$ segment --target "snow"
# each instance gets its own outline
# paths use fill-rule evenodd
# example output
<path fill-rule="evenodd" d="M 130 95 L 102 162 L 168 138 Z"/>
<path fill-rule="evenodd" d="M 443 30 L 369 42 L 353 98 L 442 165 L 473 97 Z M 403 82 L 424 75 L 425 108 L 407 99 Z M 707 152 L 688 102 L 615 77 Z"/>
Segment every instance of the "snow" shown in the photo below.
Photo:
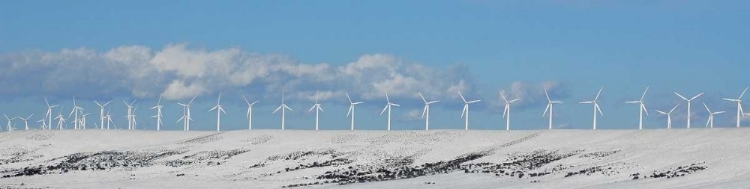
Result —
<path fill-rule="evenodd" d="M 496 188 L 500 187 L 521 188 L 742 188 L 750 184 L 750 145 L 748 129 L 720 129 L 620 130 L 554 130 L 490 131 L 439 130 L 423 131 L 331 131 L 253 130 L 218 132 L 202 131 L 54 130 L 15 131 L 11 133 L 0 133 L 0 177 L 0 188 L 291 188 Z"/>

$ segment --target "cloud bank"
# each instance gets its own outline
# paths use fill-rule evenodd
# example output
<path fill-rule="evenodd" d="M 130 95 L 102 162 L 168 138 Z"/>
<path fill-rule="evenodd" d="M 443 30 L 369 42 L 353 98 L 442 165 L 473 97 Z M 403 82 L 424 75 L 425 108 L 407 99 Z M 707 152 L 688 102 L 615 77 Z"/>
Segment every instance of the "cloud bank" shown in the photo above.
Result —
<path fill-rule="evenodd" d="M 210 50 L 191 48 L 185 43 L 168 45 L 158 51 L 144 46 L 120 46 L 104 52 L 83 48 L 75 49 L 64 49 L 57 52 L 27 51 L 0 54 L 0 83 L 0 95 L 8 97 L 27 96 L 55 96 L 65 98 L 72 96 L 85 99 L 107 99 L 117 97 L 140 98 L 156 98 L 161 95 L 168 100 L 176 100 L 224 93 L 246 94 L 256 98 L 269 98 L 278 99 L 281 92 L 285 91 L 288 100 L 326 100 L 334 98 L 341 102 L 345 101 L 345 93 L 349 92 L 354 98 L 366 100 L 382 98 L 387 90 L 392 97 L 419 98 L 416 92 L 421 92 L 434 98 L 454 98 L 456 91 L 474 92 L 474 83 L 466 66 L 458 65 L 442 69 L 436 69 L 417 63 L 411 63 L 394 56 L 385 54 L 366 54 L 349 63 L 335 66 L 325 63 L 300 63 L 284 55 L 247 52 L 237 48 Z"/>

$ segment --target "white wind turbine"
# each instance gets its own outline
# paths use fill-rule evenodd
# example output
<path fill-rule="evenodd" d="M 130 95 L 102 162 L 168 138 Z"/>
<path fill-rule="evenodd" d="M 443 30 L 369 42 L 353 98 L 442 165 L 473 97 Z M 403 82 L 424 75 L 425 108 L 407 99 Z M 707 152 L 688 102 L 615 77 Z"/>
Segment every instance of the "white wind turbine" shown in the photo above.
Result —
<path fill-rule="evenodd" d="M 281 110 L 282 119 L 281 120 L 281 129 L 284 130 L 285 128 L 285 110 L 287 109 L 291 111 L 294 111 L 286 105 L 284 99 L 284 92 L 282 92 L 282 100 L 281 104 L 273 113 L 274 115 L 277 111 Z"/>
<path fill-rule="evenodd" d="M 357 105 L 363 103 L 362 101 L 354 102 L 352 100 L 347 91 L 346 95 L 350 103 L 350 106 L 348 110 L 347 116 L 348 118 L 350 114 L 351 116 L 351 130 L 354 130 L 354 125 L 355 121 L 354 117 L 355 109 L 355 105 Z"/>
<path fill-rule="evenodd" d="M 419 94 L 421 98 L 425 104 L 422 115 L 422 118 L 425 118 L 425 130 L 429 130 L 429 112 L 430 106 L 431 104 L 439 102 L 440 101 L 434 100 L 436 101 L 427 101 L 424 97 L 420 91 Z"/>
<path fill-rule="evenodd" d="M 74 129 L 79 129 L 79 119 L 78 115 L 79 111 L 83 108 L 78 107 L 76 103 L 75 96 L 73 99 L 73 108 L 69 116 L 74 115 L 74 120 L 73 118 L 74 125 Z"/>
<path fill-rule="evenodd" d="M 742 98 L 747 90 L 748 90 L 748 87 L 745 88 L 745 89 L 737 99 L 722 98 L 725 100 L 738 103 L 737 104 L 737 116 L 736 127 L 739 128 L 741 123 L 741 117 L 745 117 L 743 116 L 745 115 L 742 107 Z"/>
<path fill-rule="evenodd" d="M 163 115 L 162 114 L 162 110 L 163 106 L 160 103 L 162 96 L 163 95 L 160 95 L 156 105 L 155 106 L 150 108 L 151 109 L 156 109 L 157 113 L 156 115 L 152 116 L 153 117 L 157 119 L 156 125 L 157 124 L 156 130 L 159 131 L 161 126 L 162 125 L 163 125 L 162 119 Z"/>
<path fill-rule="evenodd" d="M 503 113 L 503 117 L 506 118 L 506 130 L 510 130 L 510 105 L 515 102 L 521 99 L 519 98 L 517 98 L 509 101 L 506 97 L 502 91 L 499 92 L 502 98 L 505 102 L 504 112 Z"/>
<path fill-rule="evenodd" d="M 226 113 L 222 107 L 220 103 L 221 96 L 221 92 L 218 97 L 217 104 L 217 105 L 213 107 L 213 108 L 209 110 L 209 112 L 212 111 L 216 110 L 217 112 L 217 132 L 220 131 L 220 127 L 221 113 L 227 114 Z"/>
<path fill-rule="evenodd" d="M 546 89 L 544 89 L 545 94 L 548 101 L 548 103 L 543 114 L 543 118 L 549 111 L 549 128 L 551 131 L 553 124 L 553 105 L 556 104 L 561 104 L 564 102 L 562 101 L 554 101 L 550 98 L 548 93 Z"/>
<path fill-rule="evenodd" d="M 127 108 L 127 114 L 126 118 L 128 119 L 128 130 L 133 130 L 135 126 L 134 125 L 134 117 L 133 104 L 138 100 L 135 100 L 130 103 L 125 102 L 127 101 L 122 101 L 126 104 Z"/>
<path fill-rule="evenodd" d="M 671 113 L 681 104 L 677 104 L 676 106 L 672 108 L 669 112 L 659 111 L 661 110 L 657 110 L 655 111 L 661 114 L 666 115 L 667 115 L 667 129 L 671 129 L 672 128 Z"/>
<path fill-rule="evenodd" d="M 12 120 L 16 119 L 16 117 L 12 118 L 10 118 L 5 114 L 3 114 L 7 120 L 7 132 L 11 132 L 12 130 Z"/>
<path fill-rule="evenodd" d="M 464 107 L 463 108 L 461 117 L 464 118 L 465 118 L 465 130 L 468 130 L 469 122 L 469 104 L 473 104 L 474 103 L 479 102 L 482 100 L 477 100 L 467 101 L 464 97 L 460 91 L 458 91 L 459 96 L 460 96 L 464 103 Z"/>
<path fill-rule="evenodd" d="M 114 125 L 115 127 L 116 129 L 116 124 L 115 126 L 113 120 L 112 122 L 110 111 L 108 108 L 107 115 L 105 117 L 107 121 L 107 127 L 108 131 L 110 128 L 110 124 Z"/>
<path fill-rule="evenodd" d="M 647 87 L 643 93 L 641 98 L 639 99 L 641 100 L 633 101 L 628 101 L 625 103 L 635 104 L 639 104 L 640 108 L 639 109 L 639 129 L 643 130 L 643 113 L 645 112 L 648 117 L 649 115 L 643 100 L 644 100 L 646 94 L 649 88 L 649 86 L 647 86 Z"/>
<path fill-rule="evenodd" d="M 388 110 L 387 121 L 387 130 L 390 131 L 391 129 L 391 107 L 394 106 L 399 107 L 400 105 L 393 103 L 390 100 L 387 92 L 385 93 L 386 95 L 387 103 L 383 110 L 381 112 L 380 116 L 382 116 L 385 111 Z"/>
<path fill-rule="evenodd" d="M 713 128 L 714 116 L 715 115 L 725 113 L 725 111 L 711 112 L 711 111 L 705 103 L 703 103 L 704 107 L 705 107 L 709 114 L 709 117 L 707 121 L 706 126 L 707 127 Z"/>
<path fill-rule="evenodd" d="M 311 112 L 314 108 L 316 112 L 315 129 L 315 130 L 319 130 L 319 111 L 323 111 L 324 112 L 322 108 L 321 109 L 321 104 L 320 104 L 317 99 L 315 103 L 308 111 L 309 112 Z"/>
<path fill-rule="evenodd" d="M 52 109 L 58 106 L 59 105 L 55 105 L 51 106 L 48 102 L 47 98 L 45 97 L 44 99 L 48 109 L 47 110 L 45 116 L 45 117 L 47 120 L 45 124 L 48 128 L 46 129 L 52 129 Z"/>
<path fill-rule="evenodd" d="M 64 129 L 65 124 L 65 120 L 62 114 L 62 111 L 63 107 L 61 106 L 58 116 L 57 115 L 55 119 L 59 120 L 58 121 L 58 129 L 60 130 Z"/>
<path fill-rule="evenodd" d="M 183 121 L 183 128 L 185 131 L 189 131 L 190 127 L 190 122 L 192 119 L 190 113 L 190 105 L 196 97 L 195 95 L 189 102 L 190 103 L 185 104 L 178 102 L 179 105 L 183 106 L 184 109 L 183 114 L 183 115 L 177 122 Z"/>
<path fill-rule="evenodd" d="M 248 127 L 250 131 L 252 128 L 252 109 L 254 105 L 255 104 L 259 102 L 260 101 L 255 101 L 251 103 L 247 100 L 247 99 L 243 94 L 243 99 L 244 99 L 248 106 L 248 108 L 246 114 L 246 115 L 248 119 Z"/>
<path fill-rule="evenodd" d="M 691 119 L 691 101 L 697 98 L 702 95 L 703 95 L 703 93 L 699 93 L 699 94 L 689 99 L 683 96 L 676 92 L 674 92 L 677 96 L 686 101 L 687 101 L 687 128 L 690 129 L 691 127 L 690 123 Z"/>
<path fill-rule="evenodd" d="M 45 118 L 43 118 L 37 121 L 37 123 L 40 123 L 41 122 L 42 126 L 41 124 L 40 130 L 45 130 L 47 126 L 46 120 L 46 116 Z"/>
<path fill-rule="evenodd" d="M 86 129 L 86 124 L 87 116 L 91 114 L 89 113 L 85 113 L 87 114 L 82 114 L 81 117 L 80 121 L 79 119 L 81 125 L 81 129 Z"/>
<path fill-rule="evenodd" d="M 103 127 L 105 118 L 104 111 L 105 106 L 106 106 L 113 101 L 110 100 L 110 101 L 103 104 L 100 104 L 99 102 L 95 100 L 94 102 L 100 107 L 100 129 L 101 129 L 105 128 Z"/>
<path fill-rule="evenodd" d="M 25 130 L 29 130 L 28 124 L 28 120 L 34 115 L 32 114 L 27 117 L 26 118 L 22 117 L 17 117 L 17 119 L 20 119 L 24 121 L 25 129 Z"/>
<path fill-rule="evenodd" d="M 584 104 L 593 104 L 593 130 L 596 130 L 597 126 L 597 111 L 600 115 L 604 116 L 603 115 L 597 101 L 600 94 L 603 89 L 603 87 L 602 87 L 597 94 L 594 100 L 592 101 L 584 101 L 579 103 Z"/>

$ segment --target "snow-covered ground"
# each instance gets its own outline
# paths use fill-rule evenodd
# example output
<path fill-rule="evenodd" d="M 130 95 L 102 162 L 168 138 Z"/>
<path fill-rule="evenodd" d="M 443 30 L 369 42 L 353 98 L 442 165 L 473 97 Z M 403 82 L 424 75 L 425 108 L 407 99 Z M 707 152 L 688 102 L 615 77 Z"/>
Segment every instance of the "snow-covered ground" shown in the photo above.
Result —
<path fill-rule="evenodd" d="M 0 188 L 311 188 L 497 188 L 501 187 L 528 188 L 743 188 L 750 186 L 750 129 L 674 129 L 670 130 L 631 130 L 471 131 L 449 130 L 421 131 L 298 131 L 260 130 L 219 132 L 197 131 L 163 131 L 85 130 L 21 131 L 0 134 L 0 182 Z"/>

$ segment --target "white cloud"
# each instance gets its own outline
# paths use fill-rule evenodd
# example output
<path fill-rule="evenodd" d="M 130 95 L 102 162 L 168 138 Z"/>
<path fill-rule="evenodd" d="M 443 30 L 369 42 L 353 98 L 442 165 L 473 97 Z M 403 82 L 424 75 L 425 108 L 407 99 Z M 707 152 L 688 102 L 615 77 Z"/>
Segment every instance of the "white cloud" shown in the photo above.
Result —
<path fill-rule="evenodd" d="M 386 90 L 393 98 L 405 98 L 418 99 L 417 91 L 420 91 L 434 99 L 454 98 L 456 90 L 473 92 L 473 85 L 466 66 L 454 66 L 447 69 L 436 69 L 420 64 L 408 62 L 391 55 L 383 54 L 373 54 L 363 55 L 355 61 L 342 65 L 331 65 L 324 63 L 300 63 L 284 55 L 254 53 L 235 48 L 212 50 L 190 48 L 187 43 L 166 45 L 163 49 L 156 50 L 143 46 L 120 46 L 104 52 L 98 52 L 87 48 L 73 49 L 64 49 L 58 52 L 27 51 L 0 54 L 0 67 L 7 68 L 0 71 L 0 95 L 10 96 L 29 95 L 41 95 L 69 97 L 74 95 L 83 98 L 108 98 L 117 97 L 154 98 L 162 94 L 165 99 L 182 99 L 215 94 L 219 92 L 231 92 L 276 99 L 279 93 L 286 91 L 289 100 L 321 100 L 338 99 L 342 103 L 345 99 L 344 95 L 347 91 L 356 99 L 368 100 L 375 99 L 382 99 Z"/>

